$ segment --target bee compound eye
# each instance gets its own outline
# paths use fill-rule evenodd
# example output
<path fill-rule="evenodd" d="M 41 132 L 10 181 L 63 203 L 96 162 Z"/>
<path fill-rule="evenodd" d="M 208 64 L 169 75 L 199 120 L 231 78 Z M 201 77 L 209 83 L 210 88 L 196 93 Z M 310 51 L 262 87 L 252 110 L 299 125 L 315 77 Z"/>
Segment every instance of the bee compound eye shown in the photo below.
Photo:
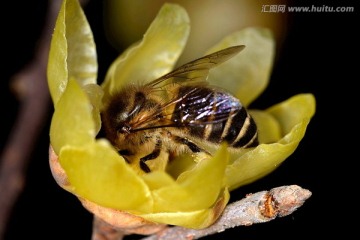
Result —
<path fill-rule="evenodd" d="M 118 128 L 118 133 L 125 134 L 126 134 L 130 133 L 131 127 L 127 125 L 122 125 L 122 126 Z"/>

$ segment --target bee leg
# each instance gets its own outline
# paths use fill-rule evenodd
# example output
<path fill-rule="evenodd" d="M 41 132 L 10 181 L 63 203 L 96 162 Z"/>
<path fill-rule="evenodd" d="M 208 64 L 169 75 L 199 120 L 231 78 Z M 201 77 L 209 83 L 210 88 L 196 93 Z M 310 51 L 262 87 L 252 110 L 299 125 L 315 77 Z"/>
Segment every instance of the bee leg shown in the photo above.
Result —
<path fill-rule="evenodd" d="M 129 150 L 125 149 L 124 150 L 120 150 L 117 152 L 121 155 L 125 155 L 128 156 L 133 155 Z"/>
<path fill-rule="evenodd" d="M 144 172 L 149 173 L 151 171 L 147 164 L 146 165 L 146 161 L 150 160 L 155 159 L 159 156 L 161 152 L 162 142 L 160 138 L 157 138 L 156 144 L 154 150 L 149 154 L 141 158 L 139 163 L 140 167 Z"/>
<path fill-rule="evenodd" d="M 180 137 L 176 136 L 174 136 L 174 140 L 179 143 L 187 146 L 193 153 L 206 152 L 208 152 L 204 150 L 199 147 L 194 143 L 185 138 Z"/>
<path fill-rule="evenodd" d="M 130 156 L 134 154 L 129 151 L 130 150 L 125 149 L 123 150 L 119 150 L 118 153 L 124 158 L 127 163 L 131 163 L 130 162 L 127 157 L 128 156 Z"/>

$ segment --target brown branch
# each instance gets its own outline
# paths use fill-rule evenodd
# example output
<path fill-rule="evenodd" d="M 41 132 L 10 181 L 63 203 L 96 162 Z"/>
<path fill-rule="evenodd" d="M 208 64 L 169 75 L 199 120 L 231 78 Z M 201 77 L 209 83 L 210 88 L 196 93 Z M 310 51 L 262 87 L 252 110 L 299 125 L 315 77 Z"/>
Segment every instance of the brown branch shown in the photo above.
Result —
<path fill-rule="evenodd" d="M 11 85 L 12 89 L 19 98 L 20 102 L 20 106 L 18 115 L 7 143 L 3 150 L 0 159 L 0 191 L 1 195 L 0 200 L 0 240 L 4 234 L 9 217 L 16 201 L 24 186 L 25 174 L 29 159 L 36 142 L 39 133 L 45 122 L 50 100 L 47 83 L 46 72 L 50 42 L 53 31 L 62 0 L 50 0 L 48 3 L 48 11 L 46 21 L 35 52 L 33 60 L 18 73 L 13 76 L 11 80 Z"/>
<path fill-rule="evenodd" d="M 296 185 L 291 185 L 271 189 L 270 191 L 264 191 L 253 194 L 249 194 L 246 198 L 228 205 L 219 220 L 209 227 L 205 229 L 197 230 L 189 229 L 181 227 L 175 227 L 167 228 L 151 236 L 143 238 L 143 240 L 159 240 L 196 239 L 225 231 L 227 229 L 239 226 L 248 226 L 257 223 L 267 222 L 276 218 L 286 216 L 292 213 L 301 206 L 311 196 L 311 192 Z"/>
<path fill-rule="evenodd" d="M 120 240 L 124 238 L 126 234 L 122 231 L 120 231 L 104 221 L 94 216 L 93 225 L 92 240 Z"/>
<path fill-rule="evenodd" d="M 168 227 L 156 232 L 155 234 L 143 238 L 142 240 L 159 240 L 196 239 L 225 231 L 227 229 L 239 226 L 248 226 L 257 223 L 261 223 L 270 221 L 278 217 L 286 216 L 292 213 L 304 204 L 305 201 L 311 196 L 311 192 L 296 185 L 291 185 L 274 188 L 269 191 L 264 191 L 248 195 L 243 199 L 228 205 L 225 209 L 222 215 L 215 223 L 207 228 L 198 230 L 190 229 L 182 227 Z M 95 217 L 93 228 L 92 240 L 121 240 L 125 235 L 129 234 L 126 229 L 116 228 L 109 224 L 103 221 L 99 218 Z"/>

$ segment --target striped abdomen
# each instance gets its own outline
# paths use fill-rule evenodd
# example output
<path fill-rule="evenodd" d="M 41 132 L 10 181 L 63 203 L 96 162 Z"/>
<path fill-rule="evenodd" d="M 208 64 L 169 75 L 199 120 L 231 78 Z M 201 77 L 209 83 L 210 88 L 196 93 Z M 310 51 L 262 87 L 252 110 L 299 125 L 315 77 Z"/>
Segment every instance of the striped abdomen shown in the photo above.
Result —
<path fill-rule="evenodd" d="M 183 96 L 182 100 L 176 103 L 175 110 L 172 117 L 172 121 L 177 123 L 179 127 L 187 127 L 190 135 L 214 143 L 219 143 L 226 141 L 231 147 L 238 148 L 244 148 L 253 147 L 258 145 L 257 130 L 256 124 L 252 118 L 241 104 L 237 98 L 226 92 L 218 89 L 203 87 L 198 87 L 194 88 L 188 87 L 181 87 L 178 95 Z"/>

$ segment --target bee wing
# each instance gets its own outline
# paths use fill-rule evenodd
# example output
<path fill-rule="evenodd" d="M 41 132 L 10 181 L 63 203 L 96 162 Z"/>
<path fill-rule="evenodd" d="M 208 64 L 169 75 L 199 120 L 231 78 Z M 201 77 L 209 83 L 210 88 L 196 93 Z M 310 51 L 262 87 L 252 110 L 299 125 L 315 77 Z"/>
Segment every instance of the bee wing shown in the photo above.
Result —
<path fill-rule="evenodd" d="M 213 123 L 225 121 L 237 113 L 242 107 L 242 106 L 238 99 L 225 91 L 219 89 L 204 87 L 190 87 L 182 87 L 178 95 L 169 101 L 163 103 L 157 112 L 142 119 L 132 131 L 138 131 L 152 128 L 175 127 L 183 127 L 202 126 Z"/>
<path fill-rule="evenodd" d="M 210 69 L 224 62 L 234 56 L 246 47 L 243 45 L 238 45 L 221 50 L 216 52 L 197 59 L 181 66 L 175 69 L 169 73 L 159 78 L 152 81 L 145 85 L 152 87 L 161 87 L 172 83 L 187 84 L 205 82 L 207 78 Z"/>
<path fill-rule="evenodd" d="M 180 127 L 196 125 L 203 125 L 226 120 L 238 111 L 242 107 L 238 100 L 226 92 L 218 90 L 214 90 L 215 96 L 212 91 L 204 94 L 204 89 L 208 89 L 200 86 L 206 85 L 206 80 L 210 69 L 224 62 L 243 50 L 245 46 L 240 45 L 227 48 L 205 56 L 185 64 L 163 76 L 148 83 L 146 86 L 154 90 L 151 94 L 157 94 L 166 100 L 162 104 L 158 111 L 156 111 L 144 118 L 134 126 L 133 131 L 138 131 L 151 128 L 172 127 Z M 178 94 L 176 89 L 183 89 Z"/>
<path fill-rule="evenodd" d="M 184 91 L 188 91 L 181 96 L 184 96 L 175 101 L 176 103 L 172 116 L 171 120 L 175 125 L 184 126 L 188 126 L 203 125 L 210 124 L 218 122 L 225 121 L 232 116 L 238 112 L 242 107 L 242 106 L 238 99 L 233 96 L 225 91 L 217 89 L 212 89 L 200 87 L 201 88 L 189 88 Z"/>

